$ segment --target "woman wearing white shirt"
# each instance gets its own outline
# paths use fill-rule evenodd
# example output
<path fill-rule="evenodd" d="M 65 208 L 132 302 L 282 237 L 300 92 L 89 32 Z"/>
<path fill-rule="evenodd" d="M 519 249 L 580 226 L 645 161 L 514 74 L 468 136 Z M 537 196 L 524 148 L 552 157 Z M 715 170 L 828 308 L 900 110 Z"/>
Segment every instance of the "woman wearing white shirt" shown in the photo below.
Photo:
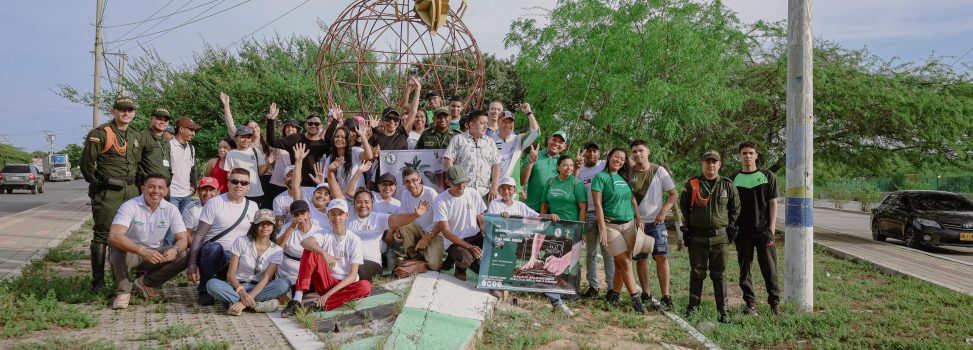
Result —
<path fill-rule="evenodd" d="M 253 223 L 246 235 L 237 239 L 231 249 L 231 257 L 225 282 L 215 278 L 208 281 L 206 288 L 208 293 L 228 306 L 227 314 L 237 316 L 245 309 L 251 309 L 258 312 L 270 312 L 276 310 L 279 305 L 277 298 L 288 291 L 290 284 L 287 279 L 274 279 L 279 264 L 282 258 L 282 249 L 272 241 L 276 236 L 273 211 L 263 208 L 255 214 Z"/>
<path fill-rule="evenodd" d="M 358 170 L 358 168 L 363 161 L 370 161 L 373 157 L 373 152 L 371 147 L 367 141 L 366 128 L 359 124 L 356 130 L 359 140 L 365 140 L 365 142 L 361 142 L 361 147 L 353 146 L 352 131 L 345 127 L 339 127 L 335 132 L 332 139 L 333 145 L 329 155 L 321 160 L 324 166 L 327 169 L 331 164 L 339 159 L 344 159 L 345 163 L 338 169 L 337 176 L 337 181 L 341 188 L 345 187 Z M 364 178 L 359 178 L 355 183 L 353 188 L 364 187 Z"/>
<path fill-rule="evenodd" d="M 251 146 L 253 131 L 250 127 L 245 126 L 241 126 L 236 129 L 236 135 L 235 140 L 237 144 L 237 149 L 232 150 L 228 153 L 222 166 L 223 170 L 230 171 L 235 168 L 240 168 L 247 169 L 250 173 L 250 187 L 248 192 L 245 196 L 249 199 L 261 204 L 263 192 L 260 182 L 259 175 L 264 173 L 269 169 L 269 165 L 275 161 L 274 155 L 272 154 L 266 156 Z"/>
<path fill-rule="evenodd" d="M 364 261 L 358 272 L 360 280 L 370 280 L 375 276 L 380 274 L 383 268 L 381 261 L 383 239 L 387 245 L 392 242 L 393 236 L 384 233 L 392 228 L 397 228 L 411 223 L 423 215 L 429 207 L 429 203 L 424 201 L 417 207 L 413 213 L 392 215 L 383 213 L 377 213 L 372 211 L 374 196 L 370 190 L 360 189 L 354 195 L 354 206 L 355 212 L 345 223 L 347 228 L 358 235 L 361 241 Z M 335 199 L 344 199 L 342 194 L 337 194 Z"/>
<path fill-rule="evenodd" d="M 321 227 L 312 221 L 310 215 L 310 208 L 306 201 L 302 200 L 292 202 L 289 209 L 292 216 L 292 221 L 284 225 L 286 228 L 276 240 L 277 244 L 283 249 L 283 260 L 280 266 L 278 276 L 287 279 L 291 286 L 295 283 L 298 275 L 301 257 L 304 253 L 304 249 L 301 245 L 302 241 L 321 231 Z"/>

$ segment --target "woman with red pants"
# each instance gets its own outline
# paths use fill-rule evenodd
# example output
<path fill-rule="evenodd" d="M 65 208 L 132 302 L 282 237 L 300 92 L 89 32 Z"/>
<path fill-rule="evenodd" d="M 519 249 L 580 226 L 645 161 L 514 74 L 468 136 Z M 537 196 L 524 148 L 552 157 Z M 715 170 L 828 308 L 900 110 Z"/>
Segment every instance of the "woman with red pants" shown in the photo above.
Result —
<path fill-rule="evenodd" d="M 326 311 L 335 309 L 350 301 L 368 296 L 371 289 L 371 282 L 358 279 L 358 270 L 363 263 L 363 255 L 361 242 L 357 235 L 345 228 L 345 223 L 349 215 L 347 201 L 343 200 L 333 200 L 328 203 L 327 212 L 328 218 L 333 228 L 333 233 L 317 233 L 301 242 L 304 249 L 300 265 L 293 299 L 281 313 L 282 318 L 294 315 L 298 308 L 302 308 L 303 294 L 313 286 L 315 291 L 320 294 L 315 306 Z"/>

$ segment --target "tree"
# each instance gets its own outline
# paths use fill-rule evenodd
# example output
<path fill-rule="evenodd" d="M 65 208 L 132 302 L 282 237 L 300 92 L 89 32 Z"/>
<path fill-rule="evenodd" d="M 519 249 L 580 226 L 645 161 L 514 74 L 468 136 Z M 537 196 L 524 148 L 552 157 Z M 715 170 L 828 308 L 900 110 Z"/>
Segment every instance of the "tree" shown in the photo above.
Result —
<path fill-rule="evenodd" d="M 58 154 L 66 154 L 68 157 L 70 163 L 74 166 L 80 166 L 80 160 L 81 154 L 83 150 L 83 147 L 77 144 L 69 144 L 63 149 L 55 153 Z"/>
<path fill-rule="evenodd" d="M 18 148 L 11 145 L 4 144 L 0 144 L 0 165 L 3 165 L 15 163 L 32 163 L 32 158 L 30 154 Z"/>

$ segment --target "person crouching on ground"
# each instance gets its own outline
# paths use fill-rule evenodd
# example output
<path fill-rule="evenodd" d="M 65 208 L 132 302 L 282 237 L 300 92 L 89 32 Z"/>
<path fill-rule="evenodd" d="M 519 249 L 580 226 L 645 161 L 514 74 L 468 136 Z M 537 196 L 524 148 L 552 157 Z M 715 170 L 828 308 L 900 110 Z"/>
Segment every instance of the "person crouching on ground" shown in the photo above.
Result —
<path fill-rule="evenodd" d="M 245 308 L 260 312 L 273 312 L 279 305 L 277 298 L 288 292 L 291 283 L 285 278 L 275 278 L 278 266 L 282 263 L 282 249 L 274 242 L 277 234 L 274 224 L 274 215 L 270 209 L 262 209 L 256 212 L 254 220 L 246 235 L 235 240 L 231 249 L 231 257 L 225 281 L 218 279 L 210 279 L 206 286 L 207 292 L 215 299 L 228 306 L 227 313 L 234 316 L 240 315 Z"/>
<path fill-rule="evenodd" d="M 371 283 L 366 280 L 359 280 L 358 271 L 364 260 L 360 237 L 344 227 L 349 215 L 347 201 L 335 198 L 328 203 L 327 214 L 333 229 L 333 233 L 325 233 L 319 232 L 301 242 L 304 250 L 301 260 L 293 298 L 281 313 L 282 317 L 294 316 L 298 308 L 302 308 L 303 293 L 313 287 L 319 293 L 324 293 L 317 299 L 316 306 L 325 310 L 333 310 L 353 300 L 367 297 L 371 290 Z"/>
<path fill-rule="evenodd" d="M 188 234 L 176 206 L 164 200 L 168 190 L 168 181 L 162 174 L 148 174 L 141 187 L 143 194 L 127 201 L 121 205 L 110 227 L 108 240 L 112 247 L 109 254 L 111 267 L 117 282 L 117 294 L 112 305 L 113 309 L 127 309 L 130 300 L 133 283 L 128 280 L 130 269 L 135 268 L 147 272 L 135 280 L 134 285 L 146 299 L 159 296 L 155 289 L 184 270 L 187 263 Z M 171 246 L 163 246 L 163 241 L 170 227 L 175 237 L 175 244 Z"/>

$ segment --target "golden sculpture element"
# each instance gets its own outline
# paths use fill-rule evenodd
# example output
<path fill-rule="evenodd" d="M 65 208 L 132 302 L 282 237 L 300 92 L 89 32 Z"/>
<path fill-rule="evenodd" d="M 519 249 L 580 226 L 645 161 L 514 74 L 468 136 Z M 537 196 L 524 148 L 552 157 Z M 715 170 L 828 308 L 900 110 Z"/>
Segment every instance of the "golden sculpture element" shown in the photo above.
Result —
<path fill-rule="evenodd" d="M 435 32 L 443 25 L 448 17 L 450 7 L 449 0 L 416 0 L 415 10 L 422 21 L 429 27 L 430 31 Z M 461 4 L 457 10 L 457 17 L 462 18 L 468 7 L 466 1 L 462 0 Z"/>

